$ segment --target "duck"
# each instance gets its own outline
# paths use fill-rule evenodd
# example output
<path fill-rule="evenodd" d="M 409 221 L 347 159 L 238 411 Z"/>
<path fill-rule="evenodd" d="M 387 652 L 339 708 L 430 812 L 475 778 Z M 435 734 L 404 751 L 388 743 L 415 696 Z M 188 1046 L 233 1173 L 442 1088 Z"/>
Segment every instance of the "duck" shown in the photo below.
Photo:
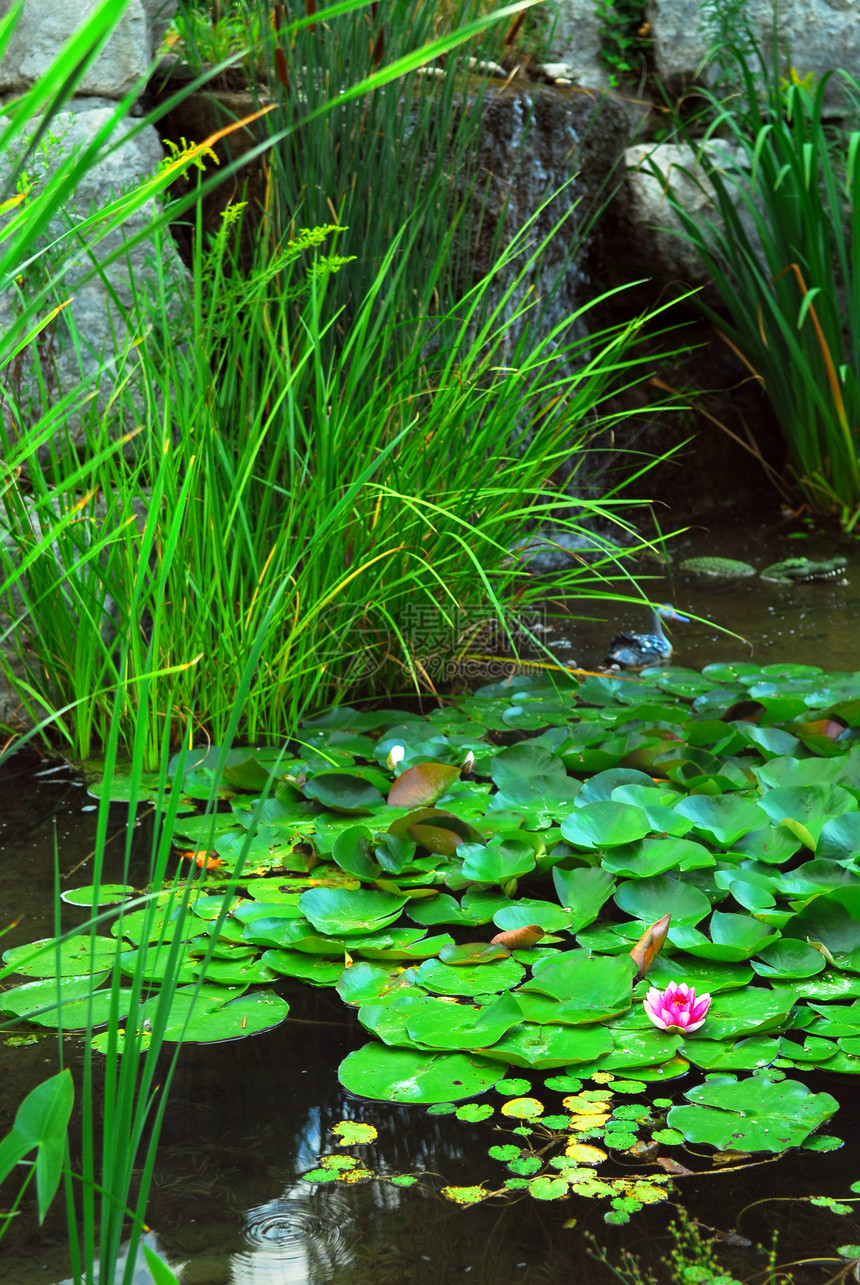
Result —
<path fill-rule="evenodd" d="M 651 632 L 646 634 L 623 632 L 614 637 L 610 643 L 605 665 L 629 668 L 642 668 L 648 665 L 664 663 L 672 656 L 673 645 L 663 632 L 662 621 L 676 621 L 687 622 L 689 618 L 681 614 L 670 604 L 661 604 L 651 609 Z"/>

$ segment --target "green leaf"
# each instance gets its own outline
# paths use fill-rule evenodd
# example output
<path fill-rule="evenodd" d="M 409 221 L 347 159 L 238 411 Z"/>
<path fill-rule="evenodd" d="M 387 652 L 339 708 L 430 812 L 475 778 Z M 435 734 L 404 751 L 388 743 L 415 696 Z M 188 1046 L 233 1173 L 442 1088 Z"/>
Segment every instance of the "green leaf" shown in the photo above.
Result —
<path fill-rule="evenodd" d="M 709 941 L 693 927 L 683 926 L 669 932 L 669 941 L 687 953 L 710 960 L 736 962 L 747 959 L 778 940 L 779 935 L 757 920 L 749 916 L 713 911 L 710 923 L 711 940 Z"/>
<path fill-rule="evenodd" d="M 74 889 L 68 889 L 60 893 L 61 900 L 71 905 L 82 906 L 92 909 L 109 905 L 117 904 L 136 895 L 136 890 L 129 885 L 104 883 L 97 886 L 84 886 Z"/>
<path fill-rule="evenodd" d="M 786 1079 L 773 1080 L 764 1073 L 739 1082 L 733 1076 L 709 1076 L 704 1085 L 686 1091 L 685 1096 L 691 1104 L 673 1107 L 668 1114 L 668 1126 L 681 1130 L 688 1142 L 711 1144 L 721 1150 L 779 1152 L 801 1144 L 809 1134 L 838 1109 L 837 1101 L 826 1093 L 814 1094 L 802 1083 Z"/>
<path fill-rule="evenodd" d="M 459 846 L 457 856 L 463 859 L 462 873 L 464 877 L 479 882 L 502 885 L 535 869 L 536 861 L 534 849 L 529 843 L 513 840 L 503 840 L 497 837 L 485 845 L 464 843 Z"/>
<path fill-rule="evenodd" d="M 149 1019 L 154 1027 L 164 1021 L 164 1039 L 169 1042 L 180 1041 L 202 1043 L 216 1043 L 241 1039 L 272 1029 L 284 1021 L 288 1014 L 289 1006 L 286 1001 L 272 992 L 263 990 L 233 997 L 226 987 L 210 986 L 206 984 L 197 994 L 195 986 L 181 987 L 172 997 L 166 1017 L 159 1014 L 160 996 L 150 998 L 139 1010 L 142 1019 Z"/>
<path fill-rule="evenodd" d="M 685 883 L 683 878 L 670 878 L 664 875 L 622 883 L 617 889 L 614 899 L 619 909 L 646 923 L 654 923 L 667 913 L 671 913 L 673 925 L 696 924 L 710 912 L 711 907 L 707 896 L 691 883 Z"/>
<path fill-rule="evenodd" d="M 9 949 L 3 953 L 3 963 L 21 975 L 46 978 L 59 976 L 70 977 L 111 968 L 117 956 L 118 949 L 117 942 L 111 938 L 100 937 L 90 938 L 88 934 L 69 938 L 62 943 L 50 937 Z"/>
<path fill-rule="evenodd" d="M 776 825 L 788 818 L 803 826 L 817 842 L 825 823 L 832 818 L 858 809 L 858 801 L 854 795 L 841 786 L 820 784 L 801 787 L 795 786 L 782 786 L 767 791 L 759 801 L 759 806 Z"/>
<path fill-rule="evenodd" d="M 0 992 L 0 1009 L 35 1024 L 53 1028 L 58 1026 L 62 1015 L 62 1025 L 69 1029 L 85 1029 L 88 1025 L 90 1008 L 94 1026 L 108 1021 L 111 1010 L 111 996 L 109 991 L 98 992 L 98 987 L 108 974 L 103 972 L 83 977 L 63 977 L 24 984 L 13 989 Z M 118 1016 L 125 1016 L 126 1010 L 121 995 L 118 1006 Z"/>
<path fill-rule="evenodd" d="M 312 799 L 337 812 L 348 814 L 367 814 L 385 802 L 383 795 L 374 785 L 358 776 L 335 772 L 322 772 L 307 780 L 303 787 L 303 793 L 307 798 Z"/>
<path fill-rule="evenodd" d="M 62 1174 L 68 1124 L 70 1120 L 74 1097 L 74 1089 L 70 1070 L 65 1069 L 32 1089 L 18 1108 L 12 1130 L 0 1142 L 0 1183 L 4 1180 L 18 1163 L 33 1149 L 37 1149 L 36 1166 L 36 1179 L 40 1226 L 55 1195 Z"/>
<path fill-rule="evenodd" d="M 823 955 L 805 942 L 795 939 L 785 938 L 770 945 L 758 953 L 758 957 L 752 960 L 752 967 L 759 976 L 781 978 L 806 978 L 816 975 L 824 970 L 826 963 Z"/>
<path fill-rule="evenodd" d="M 569 871 L 556 865 L 553 869 L 553 881 L 561 904 L 570 916 L 568 931 L 573 935 L 594 921 L 603 906 L 615 889 L 615 880 L 604 870 L 594 867 L 581 867 Z"/>
<path fill-rule="evenodd" d="M 730 1045 L 723 1041 L 700 1038 L 686 1040 L 682 1051 L 692 1064 L 708 1071 L 756 1070 L 769 1065 L 781 1054 L 780 1041 L 761 1035 L 756 1035 Z"/>
<path fill-rule="evenodd" d="M 795 993 L 791 990 L 782 992 L 761 987 L 749 987 L 742 990 L 719 994 L 714 996 L 704 1025 L 701 1029 L 701 1038 L 721 1040 L 736 1039 L 740 1036 L 775 1030 L 786 1024 L 795 999 Z M 688 1042 L 695 1041 L 698 1032 L 686 1038 Z"/>
<path fill-rule="evenodd" d="M 532 978 L 524 983 L 517 993 L 524 995 L 535 994 L 564 1002 L 565 1009 L 578 1014 L 580 1023 L 604 1021 L 629 1009 L 632 1001 L 632 966 L 629 960 L 612 956 L 593 956 L 580 949 L 559 954 L 534 966 Z M 568 1022 L 576 1019 L 569 1015 Z"/>
<path fill-rule="evenodd" d="M 416 975 L 417 984 L 438 994 L 453 996 L 468 996 L 497 993 L 518 985 L 524 975 L 525 969 L 511 958 L 472 967 L 447 965 L 436 959 L 428 959 L 418 969 Z"/>
<path fill-rule="evenodd" d="M 141 1248 L 154 1285 L 180 1285 L 178 1278 L 169 1267 L 155 1252 L 149 1245 L 141 1241 Z"/>
<path fill-rule="evenodd" d="M 295 978 L 316 986 L 329 987 L 337 985 L 347 968 L 342 955 L 337 960 L 296 950 L 282 949 L 265 950 L 260 958 L 260 965 L 268 971 L 269 977 L 275 974 L 282 976 Z"/>
<path fill-rule="evenodd" d="M 580 848 L 602 848 L 631 843 L 649 833 L 651 829 L 650 821 L 643 810 L 633 805 L 606 800 L 585 804 L 567 815 L 561 825 L 562 836 L 569 842 Z"/>
<path fill-rule="evenodd" d="M 348 936 L 360 933 L 371 932 L 394 922 L 409 899 L 406 895 L 396 896 L 389 893 L 377 891 L 318 887 L 309 890 L 301 895 L 298 905 L 301 911 L 319 932 L 335 936 Z"/>
<path fill-rule="evenodd" d="M 431 1054 L 372 1043 L 350 1053 L 339 1066 L 338 1078 L 345 1089 L 360 1096 L 383 1101 L 422 1103 L 453 1102 L 478 1095 L 490 1089 L 503 1074 L 503 1068 L 485 1059 L 458 1053 Z"/>
<path fill-rule="evenodd" d="M 766 820 L 760 807 L 750 800 L 732 794 L 713 797 L 694 795 L 677 803 L 675 810 L 693 822 L 694 832 L 697 836 L 720 847 L 731 847 L 745 835 L 762 827 Z"/>
<path fill-rule="evenodd" d="M 573 1027 L 524 1023 L 510 1031 L 492 1047 L 482 1050 L 484 1056 L 520 1067 L 534 1067 L 540 1069 L 549 1069 L 572 1065 L 582 1062 L 590 1062 L 611 1050 L 613 1043 L 611 1033 L 604 1027 Z"/>

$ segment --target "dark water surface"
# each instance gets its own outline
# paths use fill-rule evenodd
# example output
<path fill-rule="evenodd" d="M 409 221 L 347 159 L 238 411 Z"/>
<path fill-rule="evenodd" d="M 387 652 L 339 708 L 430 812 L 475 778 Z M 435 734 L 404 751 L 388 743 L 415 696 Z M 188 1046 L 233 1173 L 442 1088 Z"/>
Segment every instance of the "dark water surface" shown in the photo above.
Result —
<path fill-rule="evenodd" d="M 680 533 L 665 544 L 669 568 L 638 562 L 633 569 L 643 592 L 651 602 L 672 602 L 683 614 L 701 618 L 672 626 L 673 663 L 699 669 L 714 661 L 736 660 L 816 664 L 827 670 L 852 671 L 860 668 L 860 542 L 825 530 L 808 529 L 794 520 L 777 527 L 740 514 Z M 596 599 L 584 612 L 595 621 L 576 621 L 552 631 L 552 644 L 561 659 L 591 670 L 603 662 L 609 641 L 618 631 L 648 632 L 649 610 Z M 844 576 L 834 581 L 805 584 L 783 584 L 754 577 L 730 579 L 680 571 L 680 563 L 689 557 L 716 556 L 745 560 L 760 570 L 781 559 L 803 556 L 814 561 L 844 556 L 848 563 Z"/>
<path fill-rule="evenodd" d="M 669 1206 L 647 1208 L 623 1229 L 603 1222 L 606 1202 L 579 1199 L 542 1203 L 527 1197 L 462 1209 L 438 1194 L 444 1184 L 501 1184 L 507 1172 L 486 1153 L 500 1139 L 490 1122 L 474 1125 L 427 1114 L 427 1109 L 374 1103 L 350 1097 L 337 1084 L 337 1065 L 367 1037 L 334 992 L 282 984 L 292 1008 L 286 1024 L 264 1036 L 229 1044 L 189 1047 L 183 1052 L 167 1112 L 149 1217 L 157 1242 L 187 1285 L 494 1285 L 618 1281 L 589 1255 L 589 1231 L 618 1265 L 621 1248 L 631 1249 L 657 1275 L 672 1245 L 666 1226 L 676 1210 Z M 860 1178 L 860 1093 L 852 1078 L 820 1075 L 808 1078 L 809 1086 L 833 1093 L 842 1107 L 826 1128 L 847 1142 L 840 1151 L 823 1154 L 801 1152 L 740 1171 L 678 1180 L 674 1198 L 714 1233 L 728 1233 L 737 1223 L 752 1245 L 718 1248 L 724 1268 L 742 1281 L 767 1281 L 765 1247 L 779 1231 L 777 1262 L 835 1255 L 835 1246 L 860 1242 L 860 1213 L 841 1216 L 786 1197 L 850 1197 L 849 1186 Z M 68 887 L 87 882 L 94 827 L 94 804 L 71 770 L 35 765 L 20 758 L 0 772 L 0 925 L 22 920 L 2 941 L 3 948 L 51 933 L 54 848 Z M 751 640 L 757 661 L 788 660 L 842 670 L 860 669 L 854 624 L 860 619 L 860 553 L 848 546 L 848 584 L 776 585 L 757 580 L 715 581 L 679 574 L 644 586 L 649 596 L 711 619 Z M 54 1285 L 68 1274 L 61 1198 L 40 1230 L 28 1214 L 17 1220 L 0 1249 L 1 1285 Z M 343 1118 L 364 1121 L 379 1129 L 377 1142 L 353 1151 L 377 1174 L 417 1173 L 421 1183 L 407 1190 L 384 1183 L 311 1185 L 301 1178 L 336 1141 L 328 1131 Z M 748 559 L 760 566 L 783 556 L 833 557 L 834 541 L 814 536 L 802 543 L 735 525 L 673 543 L 674 559 L 705 552 Z M 54 1036 L 49 1033 L 24 1047 L 11 1047 L 0 1033 L 0 1134 L 8 1131 L 23 1095 L 55 1068 Z M 676 626 L 677 662 L 698 667 L 718 659 L 750 659 L 750 650 L 701 623 Z M 642 628 L 633 607 L 599 625 L 571 625 L 569 658 L 590 669 L 617 628 Z M 838 1263 L 792 1268 L 797 1285 L 838 1279 Z M 679 1094 L 695 1082 L 692 1076 L 660 1086 L 658 1096 Z M 118 836 L 125 827 L 124 808 L 112 813 Z M 74 1067 L 78 1042 L 66 1039 L 67 1056 Z"/>

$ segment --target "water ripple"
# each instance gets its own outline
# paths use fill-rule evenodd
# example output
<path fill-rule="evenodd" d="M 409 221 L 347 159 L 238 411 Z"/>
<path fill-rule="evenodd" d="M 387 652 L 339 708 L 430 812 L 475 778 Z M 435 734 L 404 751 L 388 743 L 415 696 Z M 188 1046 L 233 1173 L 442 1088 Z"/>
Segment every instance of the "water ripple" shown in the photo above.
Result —
<path fill-rule="evenodd" d="M 286 1197 L 270 1201 L 247 1211 L 243 1236 L 249 1247 L 248 1251 L 233 1255 L 231 1265 L 232 1285 L 255 1285 L 271 1279 L 271 1270 L 277 1263 L 278 1281 L 301 1281 L 306 1279 L 305 1271 L 312 1263 L 316 1269 L 342 1267 L 349 1262 L 352 1224 L 348 1211 L 340 1199 L 315 1200 L 312 1206 L 308 1200 Z"/>

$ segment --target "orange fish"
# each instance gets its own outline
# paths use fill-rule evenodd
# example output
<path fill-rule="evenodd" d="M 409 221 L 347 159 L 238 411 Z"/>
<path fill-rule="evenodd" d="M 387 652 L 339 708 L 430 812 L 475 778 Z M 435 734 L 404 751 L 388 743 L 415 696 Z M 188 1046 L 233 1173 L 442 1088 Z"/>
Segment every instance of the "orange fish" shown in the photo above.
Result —
<path fill-rule="evenodd" d="M 196 851 L 184 851 L 180 853 L 182 858 L 194 861 L 201 869 L 211 870 L 223 868 L 224 862 L 218 857 L 217 853 L 204 850 Z"/>

